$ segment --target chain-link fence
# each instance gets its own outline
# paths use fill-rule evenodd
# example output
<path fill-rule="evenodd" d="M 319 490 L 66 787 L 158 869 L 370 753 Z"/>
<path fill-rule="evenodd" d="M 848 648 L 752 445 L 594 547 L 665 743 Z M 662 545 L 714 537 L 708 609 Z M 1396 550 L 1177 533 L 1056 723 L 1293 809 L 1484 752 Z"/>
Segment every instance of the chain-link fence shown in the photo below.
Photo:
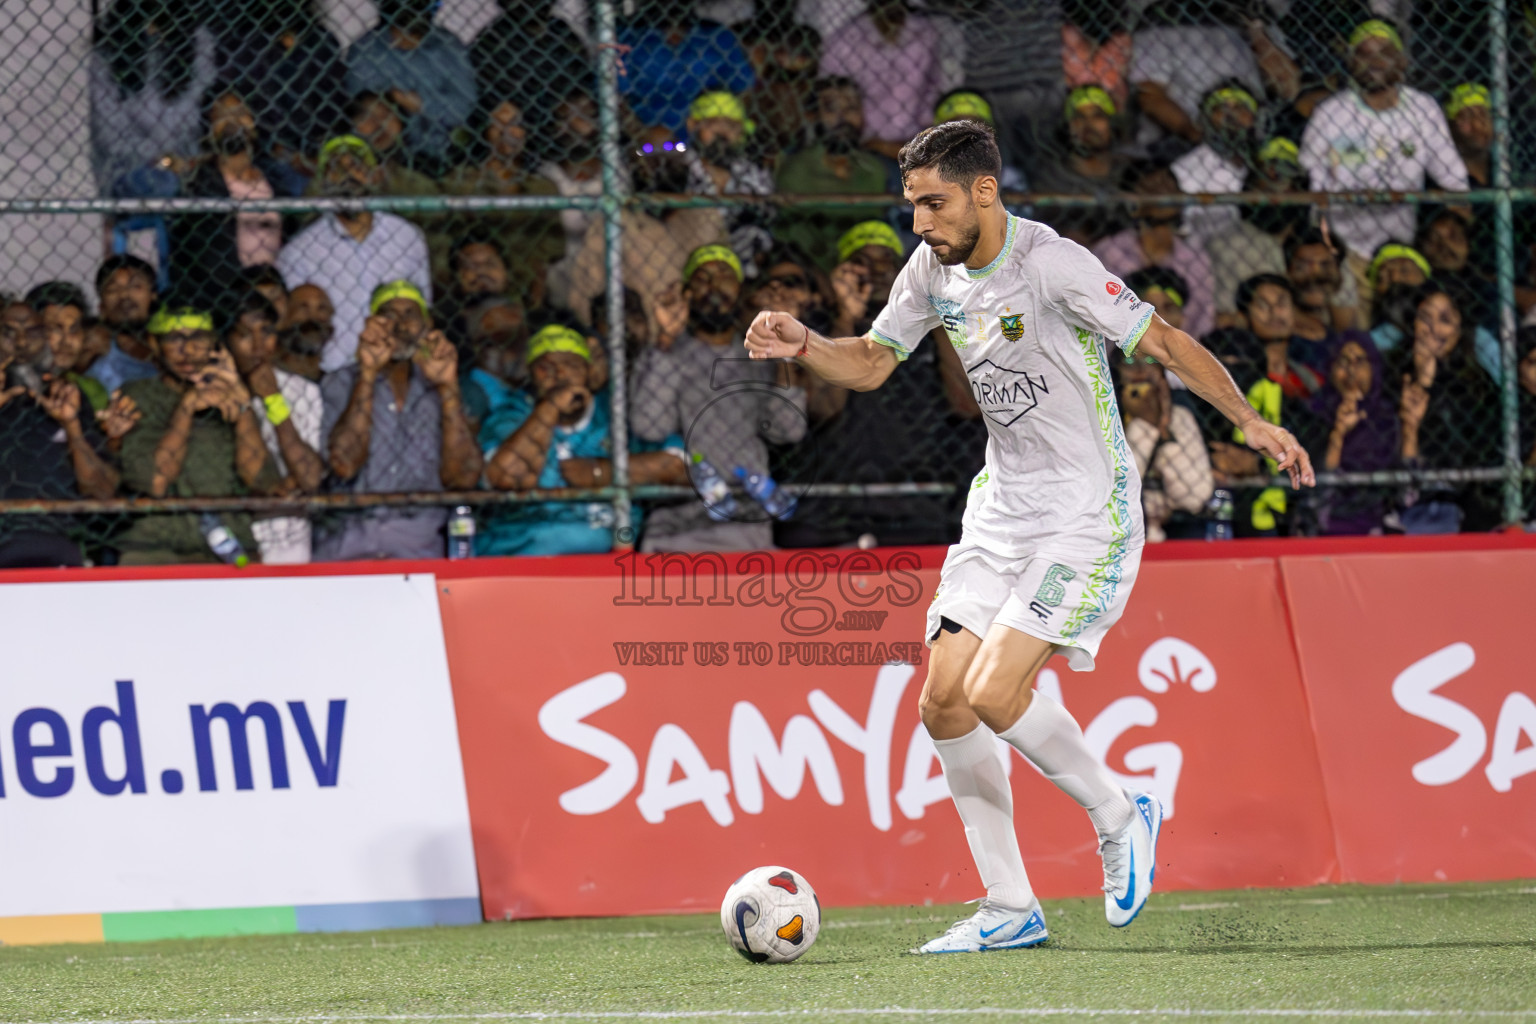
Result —
<path fill-rule="evenodd" d="M 1143 354 L 1111 366 L 1128 445 L 1142 475 L 1149 538 L 1485 530 L 1530 517 L 1536 432 L 1536 302 L 1531 220 L 1536 7 L 1482 0 L 737 0 L 313 0 L 35 0 L 9 10 L 1 187 L 0 565 L 498 554 L 951 542 L 972 481 L 984 464 L 990 413 L 965 353 L 938 329 L 874 392 L 849 392 L 790 364 L 748 361 L 742 331 L 758 310 L 783 310 L 830 338 L 868 332 L 917 238 L 894 157 L 914 132 L 942 120 L 977 118 L 996 128 L 1007 207 L 1086 246 L 1137 295 L 1217 353 L 1259 414 L 1296 432 L 1321 472 L 1316 492 L 1288 494 L 1222 418 Z"/>

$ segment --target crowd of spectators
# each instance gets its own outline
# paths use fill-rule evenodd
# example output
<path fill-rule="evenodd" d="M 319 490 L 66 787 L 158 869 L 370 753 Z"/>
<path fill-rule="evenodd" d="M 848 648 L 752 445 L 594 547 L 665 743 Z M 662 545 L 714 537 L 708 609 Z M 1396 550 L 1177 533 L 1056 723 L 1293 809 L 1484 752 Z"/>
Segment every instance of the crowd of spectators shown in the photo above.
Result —
<path fill-rule="evenodd" d="M 727 25 L 681 0 L 637 0 L 619 24 L 619 187 L 642 197 L 623 213 L 629 478 L 638 485 L 772 477 L 782 483 L 956 483 L 959 494 L 982 460 L 985 433 L 960 358 L 940 332 L 876 394 L 848 394 L 796 368 L 747 362 L 742 331 L 759 309 L 785 310 L 833 336 L 867 331 L 916 239 L 900 206 L 896 151 L 920 127 L 956 117 L 991 123 L 1003 144 L 1010 206 L 1086 246 L 1166 319 L 1207 342 L 1261 414 L 1301 436 L 1321 469 L 1350 472 L 1498 464 L 1500 360 L 1489 204 L 1177 204 L 1177 193 L 1464 189 L 1491 183 L 1491 97 L 1477 60 L 1446 62 L 1432 48 L 1483 46 L 1478 5 L 1290 0 L 867 0 L 758 6 Z M 79 283 L 49 280 L 5 302 L 0 343 L 0 497 L 32 499 L 267 496 L 603 487 L 613 479 L 604 221 L 593 205 L 464 212 L 426 202 L 409 209 L 166 214 L 129 225 L 155 236 L 154 261 L 119 250 L 95 274 L 96 309 Z M 606 187 L 592 37 L 566 3 L 505 0 L 470 42 L 435 23 L 433 0 L 377 0 L 377 25 L 343 47 L 307 0 L 245 0 L 225 5 L 113 0 L 98 21 L 91 71 L 92 161 L 101 193 L 121 197 L 600 197 Z M 447 508 L 429 504 L 322 513 L 0 517 L 0 565 L 216 560 L 232 536 L 246 556 L 271 562 L 441 555 Z M 1143 476 L 1149 538 L 1203 536 L 1213 492 L 1267 468 L 1172 377 L 1141 356 L 1114 368 L 1127 438 Z M 915 493 L 892 498 L 812 497 L 788 519 L 722 513 L 700 500 L 640 503 L 640 545 L 651 550 L 948 541 L 958 527 L 957 501 Z M 1238 493 L 1238 534 L 1425 532 L 1490 529 L 1501 521 L 1497 484 L 1327 487 L 1304 501 L 1266 487 Z M 480 515 L 478 550 L 499 555 L 606 550 L 613 542 L 609 503 L 552 501 L 499 506 Z M 1521 445 L 1536 466 L 1536 353 L 1521 335 Z M 748 200 L 719 206 L 644 202 L 653 193 Z M 1536 319 L 1536 273 L 1518 301 Z"/>

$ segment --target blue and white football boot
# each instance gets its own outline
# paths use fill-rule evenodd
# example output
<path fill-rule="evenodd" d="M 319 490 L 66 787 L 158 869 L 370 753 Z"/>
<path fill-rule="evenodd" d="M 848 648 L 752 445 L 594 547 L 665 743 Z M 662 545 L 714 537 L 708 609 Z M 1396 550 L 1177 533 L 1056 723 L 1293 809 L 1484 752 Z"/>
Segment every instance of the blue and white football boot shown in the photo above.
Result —
<path fill-rule="evenodd" d="M 989 898 L 981 898 L 978 909 L 973 915 L 954 924 L 942 935 L 926 943 L 914 952 L 923 954 L 977 952 L 1032 947 L 1047 941 L 1048 936 L 1042 911 L 1037 899 L 1026 909 L 1011 909 L 992 902 Z"/>
<path fill-rule="evenodd" d="M 1129 925 L 1141 910 L 1151 892 L 1155 875 L 1157 842 L 1163 814 L 1159 801 L 1153 796 L 1126 791 L 1126 795 L 1131 804 L 1132 812 L 1126 825 L 1118 832 L 1101 837 L 1098 849 L 1103 862 L 1106 918 L 1111 926 L 1122 927 Z"/>

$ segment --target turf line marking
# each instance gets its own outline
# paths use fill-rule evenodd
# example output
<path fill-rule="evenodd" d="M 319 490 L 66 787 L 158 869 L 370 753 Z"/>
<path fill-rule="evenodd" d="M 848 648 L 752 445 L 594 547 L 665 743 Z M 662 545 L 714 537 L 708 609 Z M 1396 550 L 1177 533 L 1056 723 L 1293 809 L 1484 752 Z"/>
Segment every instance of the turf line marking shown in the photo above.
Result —
<path fill-rule="evenodd" d="M 386 1021 L 417 1022 L 458 1021 L 778 1019 L 837 1017 L 920 1017 L 965 1016 L 1002 1018 L 1046 1016 L 1073 1017 L 1154 1017 L 1191 1018 L 1222 1017 L 1366 1019 L 1483 1018 L 1505 1019 L 1536 1018 L 1536 1010 L 1517 1010 L 1289 1008 L 1212 1009 L 1180 1007 L 1156 1008 L 1022 1007 L 925 1008 L 888 1006 L 879 1008 L 824 1008 L 788 1010 L 560 1011 L 495 1012 L 455 1014 L 294 1015 L 261 1017 L 214 1017 L 163 1019 L 147 1018 L 49 1021 L 30 1024 L 331 1024 L 335 1022 Z"/>
<path fill-rule="evenodd" d="M 1238 908 L 1241 904 L 1233 902 L 1210 902 L 1208 903 L 1180 904 L 1173 908 L 1162 908 L 1165 909 L 1174 909 L 1178 911 L 1200 911 L 1216 909 L 1234 908 Z"/>

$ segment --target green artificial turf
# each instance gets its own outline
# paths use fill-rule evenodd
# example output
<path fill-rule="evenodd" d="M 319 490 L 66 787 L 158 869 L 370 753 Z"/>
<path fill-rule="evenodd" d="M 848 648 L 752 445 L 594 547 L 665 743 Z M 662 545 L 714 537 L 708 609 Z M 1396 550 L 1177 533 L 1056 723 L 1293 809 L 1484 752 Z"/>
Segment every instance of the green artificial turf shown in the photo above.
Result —
<path fill-rule="evenodd" d="M 1491 1019 L 1536 1022 L 1536 883 L 1503 882 L 1477 885 L 1156 894 L 1131 928 L 1115 931 L 1103 921 L 1101 900 L 1050 901 L 1045 908 L 1053 941 L 1037 949 L 979 955 L 913 956 L 907 950 L 943 930 L 962 908 L 918 907 L 828 909 L 818 943 L 799 961 L 788 966 L 751 965 L 732 952 L 713 916 L 544 921 L 405 931 L 0 948 L 0 1021 L 202 1021 L 548 1019 L 727 1020 L 792 1019 L 961 1021 L 1148 1017 L 1154 1019 Z"/>

